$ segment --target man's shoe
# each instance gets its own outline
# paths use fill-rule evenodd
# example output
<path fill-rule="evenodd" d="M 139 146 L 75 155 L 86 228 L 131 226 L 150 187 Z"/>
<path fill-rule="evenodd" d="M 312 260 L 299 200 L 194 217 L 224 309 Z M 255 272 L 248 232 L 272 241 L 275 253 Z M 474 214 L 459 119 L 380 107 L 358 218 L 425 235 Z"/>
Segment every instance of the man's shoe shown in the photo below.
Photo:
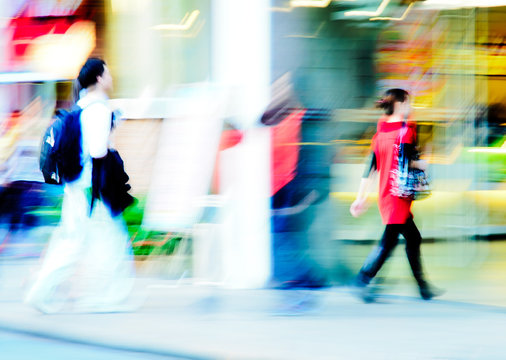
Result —
<path fill-rule="evenodd" d="M 433 285 L 426 284 L 424 285 L 419 287 L 420 294 L 423 300 L 430 300 L 435 297 L 441 296 L 445 291 L 434 286 Z"/>

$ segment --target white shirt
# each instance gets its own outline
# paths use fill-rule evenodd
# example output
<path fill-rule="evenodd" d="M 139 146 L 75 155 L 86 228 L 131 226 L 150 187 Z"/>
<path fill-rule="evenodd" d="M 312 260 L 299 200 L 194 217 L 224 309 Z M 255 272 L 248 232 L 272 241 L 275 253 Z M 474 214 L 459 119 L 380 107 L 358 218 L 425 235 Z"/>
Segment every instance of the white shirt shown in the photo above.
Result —
<path fill-rule="evenodd" d="M 111 130 L 111 121 L 112 113 L 107 104 L 107 96 L 91 93 L 86 95 L 76 103 L 83 109 L 80 116 L 82 139 L 82 153 L 81 157 L 83 165 L 83 171 L 79 179 L 73 182 L 73 186 L 85 188 L 91 185 L 92 158 L 99 158 L 104 157 L 107 153 L 109 142 L 109 137 Z"/>
<path fill-rule="evenodd" d="M 78 101 L 77 105 L 83 109 L 80 119 L 81 123 L 82 141 L 82 152 L 83 160 L 86 161 L 88 157 L 97 158 L 104 157 L 107 153 L 109 142 L 109 137 L 111 130 L 111 121 L 112 113 L 107 104 L 107 98 L 94 94 L 88 94 Z"/>

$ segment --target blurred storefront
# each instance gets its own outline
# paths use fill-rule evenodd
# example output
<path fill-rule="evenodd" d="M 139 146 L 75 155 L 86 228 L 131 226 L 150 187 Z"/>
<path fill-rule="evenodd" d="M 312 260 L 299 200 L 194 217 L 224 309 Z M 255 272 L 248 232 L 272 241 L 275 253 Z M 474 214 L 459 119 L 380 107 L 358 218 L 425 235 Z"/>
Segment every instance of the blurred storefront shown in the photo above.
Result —
<path fill-rule="evenodd" d="M 366 220 L 369 230 L 355 231 L 360 225 L 346 214 L 361 171 L 361 162 L 365 157 L 380 112 L 373 108 L 375 100 L 388 88 L 401 87 L 413 93 L 414 117 L 419 124 L 420 140 L 432 165 L 435 195 L 415 207 L 428 237 L 441 238 L 505 233 L 506 228 L 495 202 L 485 209 L 486 199 L 501 197 L 504 184 L 504 134 L 500 104 L 504 101 L 504 61 L 500 44 L 505 30 L 502 24 L 505 8 L 492 6 L 500 3 L 475 2 L 429 1 L 361 1 L 293 2 L 278 1 L 273 9 L 273 76 L 280 76 L 286 72 L 292 73 L 297 94 L 304 106 L 333 109 L 338 134 L 336 140 L 337 152 L 335 170 L 336 178 L 334 196 L 344 202 L 336 220 L 336 238 L 348 239 L 353 234 L 358 238 L 369 238 L 379 231 L 373 220 Z M 483 150 L 491 145 L 496 149 Z"/>
<path fill-rule="evenodd" d="M 330 204 L 317 220 L 333 229 L 328 239 L 315 239 L 316 259 L 325 267 L 335 267 L 346 262 L 338 244 L 377 239 L 383 228 L 375 206 L 363 219 L 352 219 L 348 210 L 354 196 L 380 112 L 373 105 L 383 91 L 392 87 L 405 88 L 413 94 L 414 118 L 419 124 L 420 141 L 431 164 L 433 196 L 414 205 L 415 216 L 425 238 L 461 244 L 463 250 L 478 237 L 504 236 L 506 232 L 503 209 L 506 203 L 504 134 L 506 118 L 506 26 L 506 4 L 499 1 L 405 0 L 244 0 L 84 0 L 80 1 L 14 1 L 8 10 L 2 33 L 3 58 L 0 63 L 0 109 L 3 115 L 19 110 L 37 126 L 24 125 L 36 141 L 49 120 L 55 100 L 69 98 L 71 80 L 88 55 L 104 57 L 115 79 L 114 104 L 123 109 L 128 120 L 117 130 L 116 143 L 125 158 L 135 194 L 145 200 L 152 184 L 157 155 L 165 141 L 162 119 L 180 117 L 199 107 L 191 99 L 225 99 L 220 114 L 225 125 L 245 129 L 262 129 L 257 121 L 269 102 L 279 94 L 269 92 L 268 85 L 288 75 L 299 105 L 316 113 L 326 112 L 330 117 L 315 134 L 325 135 L 300 145 L 307 149 L 332 149 Z M 12 131 L 0 136 L 0 162 L 7 159 L 21 131 Z M 257 227 L 263 253 L 257 255 L 263 266 L 268 257 L 266 228 Z M 259 171 L 241 189 L 260 185 L 253 180 L 270 175 Z M 267 152 L 264 148 L 260 154 L 250 151 L 247 160 L 252 164 Z M 268 222 L 262 202 L 256 222 Z M 257 138 L 249 138 L 250 150 L 266 142 Z M 2 127 L 12 129 L 12 121 L 3 120 Z M 255 165 L 263 172 L 266 168 L 263 159 Z M 315 129 L 317 122 L 308 122 L 307 128 Z M 243 247 L 238 250 L 246 254 L 251 248 Z M 244 238 L 255 242 L 253 233 Z M 242 164 L 241 170 L 252 171 Z"/>
<path fill-rule="evenodd" d="M 327 247 L 323 254 L 334 253 L 333 266 L 352 261 L 342 244 L 367 242 L 379 238 L 383 228 L 377 209 L 374 205 L 363 218 L 355 219 L 350 216 L 349 207 L 355 196 L 376 124 L 382 113 L 374 108 L 374 104 L 386 89 L 396 87 L 404 88 L 413 95 L 414 117 L 419 126 L 419 141 L 431 166 L 433 194 L 430 198 L 414 204 L 415 217 L 426 240 L 447 242 L 448 257 L 458 264 L 468 263 L 483 255 L 476 252 L 475 239 L 502 238 L 506 232 L 503 210 L 506 198 L 504 96 L 505 60 L 502 53 L 505 9 L 499 1 L 426 1 L 273 1 L 272 69 L 273 79 L 291 73 L 297 97 L 304 107 L 331 109 L 336 137 L 322 146 L 335 146 L 335 155 L 332 169 L 333 229 L 332 242 L 319 241 Z M 454 252 L 462 254 L 459 261 L 449 254 Z M 328 263 L 324 254 L 319 260 Z"/>
<path fill-rule="evenodd" d="M 211 2 L 207 0 L 173 1 L 153 0 L 139 1 L 135 0 L 105 0 L 105 6 L 107 47 L 104 54 L 116 79 L 115 98 L 132 98 L 139 97 L 150 98 L 170 96 L 174 86 L 205 81 L 209 80 L 211 61 Z"/>

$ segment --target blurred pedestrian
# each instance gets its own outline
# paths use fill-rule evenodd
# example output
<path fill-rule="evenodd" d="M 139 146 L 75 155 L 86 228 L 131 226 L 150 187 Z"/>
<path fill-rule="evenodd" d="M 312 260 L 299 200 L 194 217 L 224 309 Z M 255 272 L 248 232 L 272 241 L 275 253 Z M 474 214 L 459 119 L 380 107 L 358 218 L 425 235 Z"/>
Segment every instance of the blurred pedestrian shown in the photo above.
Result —
<path fill-rule="evenodd" d="M 98 162 L 100 169 L 109 157 L 109 138 L 112 127 L 112 113 L 108 106 L 108 92 L 112 90 L 113 80 L 104 61 L 93 57 L 86 61 L 79 74 L 78 81 L 85 91 L 80 92 L 83 97 L 78 100 L 77 104 L 82 110 L 80 115 L 81 137 L 81 161 L 83 169 L 76 180 L 64 183 L 64 194 L 60 224 L 52 235 L 39 273 L 25 300 L 44 313 L 55 312 L 62 309 L 66 302 L 71 278 L 76 274 L 78 281 L 72 281 L 71 291 L 75 299 L 74 310 L 88 312 L 104 312 L 128 309 L 126 302 L 133 286 L 134 272 L 128 234 L 124 221 L 117 208 L 112 208 L 113 201 L 105 201 L 105 195 L 96 199 L 95 179 L 92 186 L 92 172 L 94 180 Z M 127 175 L 118 174 L 123 178 Z"/>
<path fill-rule="evenodd" d="M 394 146 L 399 142 L 399 136 L 402 129 L 405 133 L 402 138 L 411 167 L 425 170 L 427 163 L 423 160 L 418 160 L 416 149 L 416 123 L 407 121 L 411 110 L 409 94 L 404 89 L 390 89 L 386 93 L 384 98 L 378 103 L 378 107 L 384 109 L 385 115 L 379 119 L 376 133 L 373 138 L 370 160 L 362 178 L 356 200 L 351 205 L 350 212 L 356 218 L 367 210 L 367 193 L 372 181 L 370 175 L 377 171 L 379 175 L 379 194 L 378 198 L 379 208 L 382 220 L 386 227 L 379 244 L 369 255 L 358 274 L 355 285 L 359 295 L 366 302 L 372 302 L 374 298 L 368 286 L 396 246 L 398 242 L 399 234 L 404 236 L 406 243 L 406 253 L 414 277 L 418 285 L 420 294 L 423 299 L 428 300 L 441 294 L 441 290 L 437 289 L 426 281 L 422 267 L 420 248 L 422 238 L 413 220 L 411 209 L 412 200 L 395 196 L 391 192 L 390 174 L 395 162 Z"/>
<path fill-rule="evenodd" d="M 330 179 L 331 147 L 323 145 L 315 146 L 315 144 L 330 143 L 329 137 L 330 119 L 329 112 L 322 109 L 304 109 L 297 98 L 292 84 L 291 75 L 287 73 L 272 84 L 272 99 L 261 119 L 262 124 L 271 127 L 272 152 L 271 157 L 272 180 L 271 195 L 271 218 L 273 262 L 273 285 L 281 289 L 314 289 L 328 286 L 327 270 L 315 255 L 315 243 L 327 244 L 330 235 L 329 221 L 321 222 L 316 221 L 328 215 Z"/>

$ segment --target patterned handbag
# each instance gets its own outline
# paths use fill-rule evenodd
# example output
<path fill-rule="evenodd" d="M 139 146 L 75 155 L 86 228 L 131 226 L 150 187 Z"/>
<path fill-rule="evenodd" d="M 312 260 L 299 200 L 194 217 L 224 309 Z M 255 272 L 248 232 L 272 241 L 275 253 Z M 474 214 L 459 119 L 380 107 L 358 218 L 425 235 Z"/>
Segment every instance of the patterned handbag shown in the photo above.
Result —
<path fill-rule="evenodd" d="M 430 181 L 425 171 L 417 168 L 409 167 L 410 160 L 406 154 L 405 144 L 402 140 L 407 131 L 406 121 L 404 122 L 399 137 L 399 143 L 394 145 L 394 159 L 393 168 L 390 173 L 390 177 L 391 187 L 390 191 L 392 195 L 401 198 L 415 200 L 419 200 L 428 197 L 431 193 Z"/>

